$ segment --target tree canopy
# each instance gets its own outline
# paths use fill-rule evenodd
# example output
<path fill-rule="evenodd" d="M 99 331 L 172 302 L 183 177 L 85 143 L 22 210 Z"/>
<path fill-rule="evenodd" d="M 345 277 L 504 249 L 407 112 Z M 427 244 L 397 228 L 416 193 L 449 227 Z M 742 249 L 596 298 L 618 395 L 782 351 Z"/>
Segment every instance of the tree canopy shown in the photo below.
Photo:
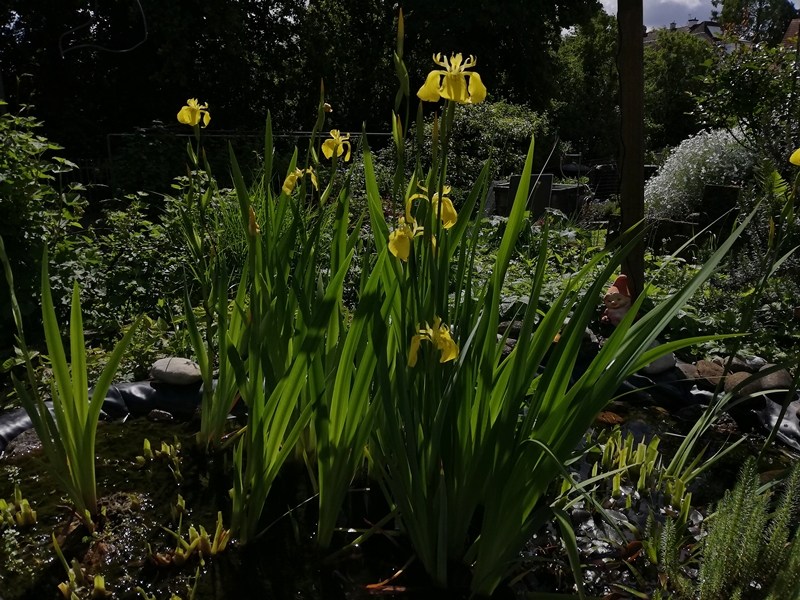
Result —
<path fill-rule="evenodd" d="M 779 43 L 783 37 L 791 20 L 799 15 L 791 0 L 711 0 L 713 7 L 712 18 L 720 22 L 728 32 L 734 34 L 743 39 L 766 43 L 772 45 Z"/>
<path fill-rule="evenodd" d="M 327 97 L 333 101 L 336 125 L 342 129 L 359 129 L 365 120 L 372 129 L 387 129 L 396 86 L 391 61 L 399 4 L 383 0 L 175 0 L 168 2 L 141 0 L 144 20 L 136 2 L 97 2 L 90 6 L 79 0 L 8 0 L 0 10 L 0 67 L 9 104 L 35 103 L 36 113 L 45 123 L 45 133 L 74 152 L 101 153 L 108 133 L 130 131 L 158 120 L 171 124 L 172 114 L 191 96 L 209 104 L 215 129 L 260 129 L 269 108 L 277 129 L 293 129 L 310 124 L 319 94 L 319 82 L 324 78 Z M 406 28 L 406 63 L 411 71 L 412 88 L 433 68 L 432 53 L 476 55 L 480 73 L 495 98 L 505 98 L 540 110 L 548 104 L 555 90 L 556 64 L 552 50 L 558 47 L 562 29 L 588 20 L 600 7 L 598 0 L 499 0 L 491 5 L 475 0 L 410 1 L 403 5 Z"/>
<path fill-rule="evenodd" d="M 795 52 L 782 46 L 770 47 L 764 44 L 751 45 L 740 45 L 732 53 L 718 52 L 708 66 L 701 95 L 697 97 L 699 114 L 704 125 L 709 127 L 729 129 L 741 143 L 753 151 L 767 156 L 777 165 L 787 165 L 787 159 L 797 147 L 800 136 L 798 89 L 798 66 Z"/>
<path fill-rule="evenodd" d="M 702 87 L 702 77 L 706 70 L 704 64 L 715 53 L 712 45 L 700 38 L 682 31 L 662 29 L 657 32 L 656 43 L 645 48 L 644 57 L 646 134 L 648 147 L 654 150 L 678 145 L 681 141 L 698 132 L 701 126 L 700 120 L 696 114 L 696 102 L 692 94 L 698 94 Z"/>
<path fill-rule="evenodd" d="M 197 97 L 214 107 L 213 117 L 220 128 L 237 128 L 243 109 L 262 122 L 268 106 L 291 127 L 291 103 L 297 89 L 298 49 L 290 27 L 305 9 L 303 0 L 284 0 L 280 4 L 258 0 L 227 2 L 176 0 L 172 2 L 142 1 L 146 24 L 135 3 L 99 3 L 91 10 L 77 0 L 8 0 L 2 15 L 4 26 L 0 31 L 0 59 L 10 104 L 32 103 L 45 123 L 46 133 L 72 150 L 91 152 L 104 144 L 104 135 L 151 124 L 155 120 L 166 120 L 190 97 Z"/>
<path fill-rule="evenodd" d="M 562 139 L 570 142 L 588 157 L 607 157 L 616 156 L 618 150 L 619 128 L 619 83 L 616 64 L 617 48 L 617 19 L 601 11 L 588 22 L 579 26 L 565 37 L 558 51 L 559 69 L 558 87 L 559 91 L 555 104 L 559 134 Z"/>

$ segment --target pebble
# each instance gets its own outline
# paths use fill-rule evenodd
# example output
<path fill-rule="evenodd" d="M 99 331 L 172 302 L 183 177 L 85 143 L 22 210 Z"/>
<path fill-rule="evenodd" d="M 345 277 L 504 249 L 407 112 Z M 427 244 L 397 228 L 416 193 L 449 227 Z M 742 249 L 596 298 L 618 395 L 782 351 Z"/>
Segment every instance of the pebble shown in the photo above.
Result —
<path fill-rule="evenodd" d="M 159 422 L 169 422 L 175 420 L 172 414 L 166 411 L 157 409 L 153 409 L 147 414 L 147 418 L 152 421 Z"/>

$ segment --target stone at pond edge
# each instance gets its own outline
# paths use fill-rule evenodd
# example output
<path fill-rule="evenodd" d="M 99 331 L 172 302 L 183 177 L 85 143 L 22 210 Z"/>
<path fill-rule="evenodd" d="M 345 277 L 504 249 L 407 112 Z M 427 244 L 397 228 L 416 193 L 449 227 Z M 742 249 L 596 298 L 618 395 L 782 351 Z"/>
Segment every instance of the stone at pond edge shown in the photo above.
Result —
<path fill-rule="evenodd" d="M 755 372 L 762 368 L 767 364 L 766 360 L 760 357 L 751 355 L 743 355 L 742 359 L 747 366 Z"/>
<path fill-rule="evenodd" d="M 757 356 L 749 355 L 734 356 L 729 368 L 730 372 L 740 372 L 745 371 L 753 373 L 764 367 L 766 364 L 766 360 Z M 714 357 L 712 360 L 713 363 L 724 368 L 728 365 L 729 357 Z"/>
<path fill-rule="evenodd" d="M 150 373 L 151 377 L 165 383 L 176 385 L 189 385 L 201 381 L 202 377 L 199 366 L 194 362 L 185 358 L 171 357 L 157 360 L 151 368 Z"/>
<path fill-rule="evenodd" d="M 744 387 L 736 392 L 736 398 L 743 398 L 761 392 L 773 390 L 786 390 L 792 387 L 792 376 L 787 370 L 783 369 L 760 377 L 752 375 L 746 372 L 739 372 L 728 375 L 725 381 L 724 390 L 727 393 L 732 391 L 740 384 L 745 383 Z M 763 398 L 756 398 L 757 402 L 755 402 L 752 408 L 760 409 L 763 405 Z M 774 394 L 773 400 L 780 402 L 782 400 L 780 391 Z M 767 364 L 760 370 L 764 370 L 776 366 Z M 748 383 L 745 382 L 752 380 Z"/>
<path fill-rule="evenodd" d="M 504 321 L 498 324 L 498 339 L 508 331 L 508 339 L 513 339 L 518 340 L 523 324 L 519 319 L 515 321 Z"/>
<path fill-rule="evenodd" d="M 705 388 L 713 390 L 719 382 L 722 377 L 724 371 L 723 367 L 709 361 L 703 360 L 699 360 L 696 365 L 698 373 L 698 384 Z"/>
<path fill-rule="evenodd" d="M 723 388 L 726 393 L 732 392 L 735 388 L 750 379 L 751 377 L 750 373 L 743 371 L 732 373 L 726 376 Z M 736 394 L 736 396 L 741 398 L 756 392 L 761 389 L 758 381 L 752 381 L 740 389 Z"/>
<path fill-rule="evenodd" d="M 793 378 L 790 372 L 786 368 L 767 375 L 766 375 L 760 379 L 762 389 L 766 390 L 779 389 L 790 389 L 793 382 Z M 776 365 L 766 364 L 759 371 L 763 371 Z"/>
<path fill-rule="evenodd" d="M 687 380 L 692 381 L 698 378 L 699 376 L 697 367 L 690 363 L 678 362 L 676 366 L 677 366 Z"/>
<path fill-rule="evenodd" d="M 763 389 L 761 385 L 761 380 L 753 379 L 751 374 L 745 371 L 728 374 L 724 382 L 724 393 L 731 393 L 738 385 L 746 384 L 735 393 L 735 397 L 740 399 L 749 397 L 757 393 Z M 758 410 L 764 407 L 764 398 L 760 396 L 746 400 L 742 405 L 745 408 L 752 408 Z"/>
<path fill-rule="evenodd" d="M 613 425 L 623 423 L 624 419 L 619 415 L 613 412 L 609 411 L 603 411 L 605 412 L 600 412 L 596 418 L 597 422 L 608 425 Z"/>
<path fill-rule="evenodd" d="M 644 368 L 640 369 L 640 372 L 646 375 L 656 375 L 664 372 L 676 366 L 677 362 L 675 355 L 672 353 L 668 353 L 645 366 Z M 648 350 L 655 349 L 662 344 L 655 339 L 649 346 Z"/>

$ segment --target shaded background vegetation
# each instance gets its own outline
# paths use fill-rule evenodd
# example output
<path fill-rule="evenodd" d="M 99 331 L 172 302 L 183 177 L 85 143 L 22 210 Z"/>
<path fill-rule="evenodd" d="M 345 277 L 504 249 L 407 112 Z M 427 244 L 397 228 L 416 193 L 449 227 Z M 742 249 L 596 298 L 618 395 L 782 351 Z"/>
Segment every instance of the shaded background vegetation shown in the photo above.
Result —
<path fill-rule="evenodd" d="M 335 109 L 331 122 L 342 130 L 387 130 L 395 87 L 390 50 L 394 44 L 398 3 L 378 0 L 295 0 L 179 1 L 166 3 L 142 0 L 142 13 L 136 2 L 98 2 L 38 0 L 9 0 L 0 14 L 0 60 L 7 98 L 12 107 L 24 103 L 36 104 L 37 116 L 45 122 L 45 134 L 68 148 L 70 153 L 104 154 L 109 133 L 127 132 L 162 120 L 172 125 L 172 110 L 194 96 L 210 104 L 216 130 L 259 130 L 269 108 L 278 131 L 306 127 L 317 103 L 320 78 L 325 80 L 327 97 Z M 434 3 L 417 1 L 403 3 L 406 19 L 406 60 L 414 86 L 432 66 L 430 57 L 434 52 L 474 54 L 487 87 L 496 96 L 540 110 L 547 107 L 555 91 L 557 64 L 553 51 L 560 43 L 562 29 L 587 21 L 601 7 L 597 0 L 559 2 L 502 0 L 492 4 L 448 0 Z"/>
<path fill-rule="evenodd" d="M 387 136 L 397 85 L 391 58 L 400 4 L 381 0 L 178 0 L 164 4 L 153 1 L 6 0 L 0 7 L 0 78 L 11 115 L 34 119 L 3 124 L 17 131 L 16 144 L 0 148 L 0 162 L 14 163 L 23 153 L 41 161 L 39 172 L 23 171 L 0 182 L 9 210 L 2 234 L 13 240 L 26 309 L 34 315 L 38 262 L 46 239 L 59 266 L 52 269 L 56 287 L 68 288 L 74 271 L 99 308 L 92 320 L 102 328 L 142 310 L 156 316 L 158 299 L 183 284 L 182 254 L 170 240 L 175 220 L 161 194 L 174 193 L 175 177 L 186 174 L 185 144 L 191 135 L 174 117 L 189 96 L 209 103 L 212 120 L 203 142 L 221 186 L 229 186 L 227 144 L 231 141 L 247 176 L 255 173 L 263 147 L 263 124 L 270 110 L 276 132 L 309 128 L 316 110 L 321 79 L 334 112 L 327 116 L 329 127 L 385 134 L 372 140 L 379 180 L 389 183 L 394 156 Z M 619 146 L 617 23 L 596 0 L 502 0 L 491 5 L 475 0 L 410 1 L 402 4 L 405 17 L 405 57 L 413 94 L 433 66 L 431 54 L 459 52 L 478 56 L 477 70 L 490 91 L 489 101 L 460 114 L 451 158 L 453 197 L 458 204 L 490 152 L 494 160 L 492 177 L 505 178 L 520 169 L 530 133 L 537 136 L 536 169 L 543 167 L 554 139 L 561 139 L 560 151 L 579 152 L 585 162 L 614 160 Z M 655 44 L 645 47 L 645 131 L 650 160 L 660 160 L 704 127 L 737 132 L 755 161 L 766 156 L 786 174 L 786 153 L 799 144 L 797 66 L 792 50 L 761 44 L 729 54 L 686 32 L 660 30 Z M 784 0 L 729 0 L 716 3 L 727 31 L 771 42 L 797 12 Z M 276 138 L 276 174 L 288 164 L 288 153 L 300 137 Z M 6 291 L 0 285 L 0 319 L 8 315 Z M 98 181 L 106 186 L 69 189 L 74 182 Z M 426 124 L 431 124 L 433 106 L 425 106 Z M 682 190 L 672 181 L 664 184 L 673 192 Z M 701 190 L 707 177 L 690 183 Z M 81 167 L 72 172 L 66 158 Z"/>

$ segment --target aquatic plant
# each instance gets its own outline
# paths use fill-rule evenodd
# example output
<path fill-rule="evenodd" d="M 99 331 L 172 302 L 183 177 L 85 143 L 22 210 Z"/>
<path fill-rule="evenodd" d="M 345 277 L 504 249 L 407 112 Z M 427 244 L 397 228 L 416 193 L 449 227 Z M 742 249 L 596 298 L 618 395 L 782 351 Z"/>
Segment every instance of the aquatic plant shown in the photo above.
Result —
<path fill-rule="evenodd" d="M 796 526 L 800 494 L 800 467 L 796 463 L 783 479 L 760 485 L 755 459 L 750 456 L 741 469 L 734 489 L 727 491 L 716 507 L 710 506 L 698 541 L 687 535 L 684 527 L 669 516 L 663 524 L 657 524 L 651 512 L 642 542 L 649 562 L 658 568 L 659 587 L 652 598 L 674 597 L 683 600 L 715 600 L 719 598 L 786 600 L 797 598 L 800 591 L 800 573 L 796 568 L 800 562 L 800 546 L 797 542 Z M 689 578 L 685 567 L 699 566 L 696 577 Z"/>
<path fill-rule="evenodd" d="M 644 439 L 635 444 L 633 435 L 630 431 L 623 441 L 620 428 L 616 426 L 606 440 L 603 449 L 601 463 L 604 472 L 609 473 L 615 468 L 621 470 L 612 477 L 613 497 L 619 497 L 620 484 L 623 475 L 635 485 L 635 489 L 641 494 L 649 494 L 661 469 L 661 460 L 658 451 L 660 440 L 657 436 L 653 436 L 650 442 L 646 444 Z"/>
<path fill-rule="evenodd" d="M 14 485 L 14 497 L 12 501 L 6 501 L 0 497 L 0 529 L 6 526 L 13 526 L 24 527 L 36 523 L 37 519 L 37 513 L 32 508 L 29 501 L 23 497 L 22 493 L 18 485 Z"/>
<path fill-rule="evenodd" d="M 378 405 L 371 396 L 377 359 L 375 340 L 371 338 L 373 316 L 382 314 L 387 306 L 379 292 L 383 267 L 387 259 L 387 252 L 385 248 L 378 256 L 373 269 L 369 271 L 368 260 L 362 272 L 364 284 L 360 292 L 359 304 L 349 324 L 332 321 L 327 334 L 326 352 L 318 354 L 318 365 L 324 368 L 312 371 L 313 387 L 321 389 L 314 419 L 317 445 L 317 470 L 319 486 L 319 514 L 316 543 L 323 549 L 329 546 L 341 508 L 355 474 L 363 465 L 366 446 L 373 427 L 375 412 Z M 334 239 L 340 250 L 333 256 L 344 256 L 348 245 L 346 238 L 346 219 L 339 219 Z M 347 213 L 345 200 L 343 214 Z M 335 314 L 334 319 L 342 318 Z"/>
<path fill-rule="evenodd" d="M 675 590 L 677 597 L 692 597 L 693 589 L 692 583 L 683 574 L 681 570 L 696 558 L 697 550 L 688 558 L 682 558 L 681 552 L 691 541 L 685 532 L 684 528 L 680 528 L 672 517 L 668 516 L 662 524 L 655 520 L 652 511 L 648 518 L 642 541 L 642 545 L 646 556 L 651 565 L 656 566 L 659 587 L 654 591 L 652 596 L 653 600 L 660 600 L 666 597 L 670 597 L 670 590 Z"/>
<path fill-rule="evenodd" d="M 206 127 L 210 120 L 206 104 L 199 105 L 196 99 L 189 99 L 178 115 L 178 121 L 193 127 L 197 144 L 195 149 L 187 143 L 187 152 L 191 165 L 188 169 L 188 184 L 184 187 L 183 202 L 175 204 L 179 207 L 181 229 L 185 243 L 191 257 L 190 268 L 195 279 L 199 284 L 203 313 L 205 340 L 198 325 L 189 295 L 188 284 L 184 289 L 184 310 L 188 334 L 200 368 L 203 384 L 200 430 L 197 435 L 197 442 L 207 451 L 219 450 L 225 430 L 228 415 L 237 399 L 237 382 L 225 349 L 228 341 L 241 348 L 245 327 L 244 316 L 241 310 L 235 310 L 229 315 L 228 270 L 224 259 L 219 253 L 219 215 L 210 210 L 213 201 L 219 198 L 220 194 L 202 145 L 200 122 Z M 240 283 L 236 299 L 242 307 L 246 287 Z M 214 367 L 218 362 L 219 368 L 218 381 L 214 384 Z M 241 276 L 246 282 L 246 272 Z"/>
<path fill-rule="evenodd" d="M 67 361 L 49 284 L 48 255 L 46 248 L 43 256 L 41 273 L 42 313 L 47 346 L 55 381 L 51 386 L 52 410 L 45 404 L 39 393 L 34 370 L 24 335 L 21 316 L 14 292 L 13 278 L 3 242 L 0 237 L 0 256 L 10 290 L 13 316 L 17 327 L 17 339 L 25 360 L 28 383 L 27 387 L 12 372 L 12 379 L 17 393 L 32 422 L 46 454 L 48 470 L 74 504 L 76 513 L 88 528 L 93 529 L 92 517 L 97 514 L 97 495 L 95 473 L 95 441 L 97 424 L 103 402 L 121 359 L 138 326 L 138 319 L 115 347 L 89 397 L 86 356 L 80 299 L 80 289 L 76 281 L 73 288 L 69 334 L 71 364 Z"/>
<path fill-rule="evenodd" d="M 377 249 L 388 247 L 395 258 L 384 263 L 382 281 L 390 310 L 374 324 L 379 352 L 376 376 L 381 407 L 370 449 L 417 555 L 437 585 L 448 585 L 448 561 L 460 560 L 473 568 L 472 592 L 489 596 L 503 578 L 514 556 L 540 524 L 564 515 L 543 503 L 544 494 L 581 438 L 626 377 L 659 356 L 711 337 L 682 340 L 648 350 L 650 344 L 691 295 L 706 281 L 752 215 L 684 288 L 633 324 L 644 294 L 584 373 L 573 375 L 585 329 L 595 314 L 596 299 L 634 241 L 611 257 L 600 252 L 567 281 L 558 298 L 543 315 L 534 301 L 521 311 L 522 329 L 516 347 L 502 360 L 503 341 L 497 335 L 501 289 L 524 219 L 534 145 L 532 140 L 521 183 L 487 285 L 479 290 L 472 284 L 478 227 L 467 237 L 469 218 L 483 196 L 488 171 L 485 167 L 451 228 L 440 201 L 447 186 L 447 152 L 457 101 L 444 103 L 440 125 L 433 129 L 431 168 L 423 174 L 420 160 L 404 195 L 405 215 L 391 234 L 386 223 L 368 148 L 364 157 L 371 226 Z M 528 282 L 531 299 L 541 296 L 549 248 L 540 243 L 534 271 Z M 471 532 L 479 505 L 484 509 L 478 534 Z M 608 257 L 608 263 L 593 282 L 594 270 Z"/>
<path fill-rule="evenodd" d="M 268 492 L 282 464 L 292 455 L 297 442 L 312 475 L 314 461 L 319 467 L 320 510 L 320 544 L 327 545 L 344 495 L 363 453 L 365 431 L 359 425 L 366 408 L 372 365 L 368 351 L 356 359 L 355 351 L 365 351 L 368 298 L 374 296 L 378 283 L 377 277 L 367 282 L 363 308 L 358 309 L 349 325 L 342 313 L 343 284 L 355 251 L 357 232 L 348 235 L 349 175 L 335 202 L 334 232 L 330 252 L 330 266 L 325 277 L 319 267 L 321 230 L 325 219 L 301 209 L 306 197 L 306 178 L 284 185 L 276 199 L 270 190 L 272 145 L 271 128 L 268 118 L 265 140 L 265 162 L 262 189 L 267 210 L 262 224 L 257 221 L 251 198 L 232 150 L 231 163 L 235 187 L 248 244 L 247 344 L 240 349 L 228 338 L 226 352 L 236 376 L 239 391 L 248 408 L 248 426 L 234 452 L 234 472 L 232 534 L 245 544 L 258 535 L 258 523 Z M 319 202 L 323 207 L 333 193 L 335 178 L 330 176 L 328 185 L 320 194 Z M 330 149 L 331 173 L 336 171 L 338 152 L 345 143 L 341 139 Z M 321 97 L 311 145 L 324 120 L 324 96 Z M 291 179 L 298 169 L 296 149 L 286 175 Z M 317 452 L 318 428 L 324 431 L 325 439 Z M 234 310 L 245 311 L 244 303 L 236 302 Z M 307 161 L 318 154 L 310 152 Z M 370 272 L 362 271 L 365 281 Z"/>

